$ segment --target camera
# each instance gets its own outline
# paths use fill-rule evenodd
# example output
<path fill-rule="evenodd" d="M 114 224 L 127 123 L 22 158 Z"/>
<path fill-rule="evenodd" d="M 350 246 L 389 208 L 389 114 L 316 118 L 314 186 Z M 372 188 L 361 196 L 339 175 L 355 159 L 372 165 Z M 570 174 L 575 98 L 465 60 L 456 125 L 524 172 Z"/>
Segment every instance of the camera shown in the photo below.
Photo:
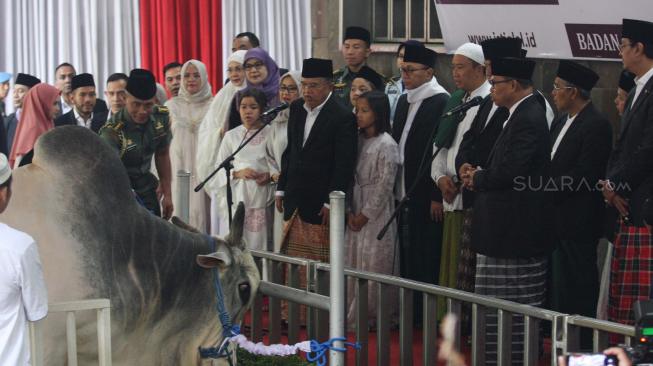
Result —
<path fill-rule="evenodd" d="M 645 301 L 636 301 L 633 305 L 633 309 L 635 321 L 635 336 L 632 341 L 630 346 L 622 347 L 632 363 L 632 365 L 653 365 L 653 300 L 647 300 Z M 599 354 L 570 354 L 566 356 L 567 366 L 599 366 L 618 365 L 616 357 Z"/>
<path fill-rule="evenodd" d="M 633 306 L 633 310 L 635 319 L 635 336 L 631 347 L 626 347 L 624 348 L 629 357 L 632 361 L 634 365 L 653 365 L 653 301 L 649 300 L 644 301 L 636 301 Z"/>

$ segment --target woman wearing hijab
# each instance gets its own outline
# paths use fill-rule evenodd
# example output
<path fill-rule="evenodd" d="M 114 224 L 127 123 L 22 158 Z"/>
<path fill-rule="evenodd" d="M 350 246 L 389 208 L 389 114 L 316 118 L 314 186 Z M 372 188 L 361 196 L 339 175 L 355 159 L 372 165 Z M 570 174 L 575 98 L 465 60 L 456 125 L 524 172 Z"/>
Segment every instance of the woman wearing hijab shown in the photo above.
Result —
<path fill-rule="evenodd" d="M 176 173 L 179 169 L 191 172 L 189 196 L 189 224 L 202 232 L 207 233 L 209 229 L 208 220 L 208 198 L 204 192 L 195 193 L 191 190 L 201 181 L 202 177 L 198 176 L 195 162 L 196 158 L 198 139 L 198 133 L 201 124 L 209 108 L 212 97 L 211 87 L 209 83 L 205 65 L 197 60 L 189 60 L 183 65 L 181 70 L 182 82 L 178 96 L 171 98 L 166 104 L 170 111 L 172 140 L 170 147 L 171 168 L 173 173 L 172 182 L 173 197 L 178 194 Z"/>
<path fill-rule="evenodd" d="M 227 128 L 227 122 L 230 105 L 236 93 L 245 87 L 245 75 L 243 64 L 246 50 L 240 50 L 235 52 L 229 57 L 226 70 L 229 82 L 223 86 L 213 99 L 200 127 L 196 161 L 198 180 L 202 181 L 214 170 L 216 165 L 220 163 L 216 161 L 218 151 Z M 206 189 L 211 198 L 210 223 L 211 235 L 223 236 L 227 234 L 229 229 L 227 218 L 220 217 L 215 195 Z"/>
<path fill-rule="evenodd" d="M 268 138 L 266 149 L 272 182 L 276 183 L 278 181 L 281 169 L 281 157 L 287 146 L 287 125 L 289 114 L 289 109 L 285 109 L 279 113 L 271 123 L 272 130 Z M 297 71 L 289 71 L 280 78 L 279 97 L 281 102 L 289 104 L 303 96 L 300 86 L 301 84 L 301 72 Z M 283 220 L 283 214 L 274 209 L 274 234 L 273 232 L 274 251 L 279 253 L 280 249 Z"/>
<path fill-rule="evenodd" d="M 280 79 L 279 74 L 279 69 L 276 63 L 264 49 L 256 47 L 247 51 L 244 60 L 244 65 L 246 81 L 246 87 L 241 91 L 236 94 L 231 104 L 229 118 L 229 129 L 232 129 L 242 124 L 238 109 L 239 98 L 242 93 L 250 89 L 258 89 L 262 91 L 266 97 L 267 104 L 267 108 L 273 108 L 280 104 L 279 95 L 278 96 Z"/>
<path fill-rule="evenodd" d="M 31 158 L 33 154 L 33 149 L 37 139 L 46 132 L 54 128 L 54 117 L 59 114 L 59 99 L 60 91 L 49 84 L 41 83 L 31 88 L 26 94 L 23 106 L 20 122 L 17 128 L 9 160 L 10 166 L 15 167 L 31 163 Z"/>

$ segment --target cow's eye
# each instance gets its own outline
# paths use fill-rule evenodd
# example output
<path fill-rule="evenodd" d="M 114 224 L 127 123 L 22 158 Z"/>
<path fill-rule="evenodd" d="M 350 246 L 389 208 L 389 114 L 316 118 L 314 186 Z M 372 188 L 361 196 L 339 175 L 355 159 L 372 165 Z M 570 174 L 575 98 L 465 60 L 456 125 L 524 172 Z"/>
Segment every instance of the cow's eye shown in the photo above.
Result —
<path fill-rule="evenodd" d="M 238 285 L 239 293 L 241 300 L 243 304 L 247 304 L 249 301 L 251 294 L 251 287 L 249 283 L 245 282 Z"/>

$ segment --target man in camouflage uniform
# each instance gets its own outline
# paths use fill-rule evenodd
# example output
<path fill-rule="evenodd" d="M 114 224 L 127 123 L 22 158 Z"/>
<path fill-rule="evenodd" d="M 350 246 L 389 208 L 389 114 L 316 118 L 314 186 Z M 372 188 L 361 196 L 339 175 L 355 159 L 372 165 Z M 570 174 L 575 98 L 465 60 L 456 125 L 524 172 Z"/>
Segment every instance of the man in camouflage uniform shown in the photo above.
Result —
<path fill-rule="evenodd" d="M 126 106 L 111 117 L 99 132 L 101 138 L 117 149 L 129 176 L 132 188 L 148 210 L 165 219 L 169 219 L 173 210 L 171 191 L 171 166 L 169 154 L 169 147 L 172 137 L 170 129 L 168 108 L 155 105 L 156 86 L 154 76 L 150 71 L 141 69 L 133 69 L 130 74 L 126 89 Z M 157 172 L 161 182 L 150 172 L 152 157 L 154 155 Z"/>
<path fill-rule="evenodd" d="M 343 68 L 336 70 L 333 74 L 334 87 L 333 92 L 348 108 L 353 108 L 350 102 L 350 91 L 352 82 L 360 70 L 365 64 L 371 52 L 371 37 L 369 31 L 361 27 L 352 26 L 346 29 L 341 51 L 346 64 Z"/>

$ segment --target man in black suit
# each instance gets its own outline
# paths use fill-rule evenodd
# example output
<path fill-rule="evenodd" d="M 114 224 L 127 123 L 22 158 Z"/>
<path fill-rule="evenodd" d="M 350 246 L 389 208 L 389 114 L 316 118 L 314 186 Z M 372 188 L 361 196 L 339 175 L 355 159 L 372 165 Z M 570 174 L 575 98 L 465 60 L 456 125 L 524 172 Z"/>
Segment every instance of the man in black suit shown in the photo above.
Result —
<path fill-rule="evenodd" d="M 73 77 L 71 83 L 71 93 L 73 104 L 73 109 L 65 114 L 58 117 L 54 120 L 55 127 L 67 125 L 76 125 L 88 128 L 97 133 L 107 120 L 107 112 L 94 112 L 97 98 L 96 90 L 93 76 L 89 74 L 80 74 Z"/>
<path fill-rule="evenodd" d="M 7 151 L 11 152 L 13 142 L 22 109 L 23 101 L 29 89 L 41 82 L 41 80 L 29 74 L 19 73 L 16 77 L 13 90 L 13 101 L 15 112 L 5 118 L 4 125 L 6 132 L 6 143 Z"/>
<path fill-rule="evenodd" d="M 509 113 L 507 108 L 497 106 L 492 100 L 491 95 L 487 95 L 483 100 L 479 107 L 470 127 L 463 136 L 456 158 L 456 169 L 459 179 L 470 169 L 476 167 L 485 167 L 491 150 L 502 129 L 503 125 Z M 461 289 L 472 292 L 474 291 L 475 266 L 476 254 L 470 250 L 471 232 L 473 217 L 474 192 L 464 187 L 462 194 L 464 215 L 462 240 L 461 263 L 457 281 Z M 484 57 L 486 77 L 491 77 L 491 60 L 506 57 L 520 57 L 522 41 L 518 38 L 502 38 L 489 39 L 481 43 Z"/>
<path fill-rule="evenodd" d="M 542 305 L 545 300 L 547 272 L 547 259 L 553 246 L 550 236 L 552 230 L 550 206 L 542 186 L 550 161 L 550 146 L 549 131 L 544 108 L 534 95 L 531 78 L 535 65 L 534 61 L 521 58 L 503 58 L 492 60 L 492 75 L 490 79 L 492 98 L 497 105 L 508 109 L 509 115 L 484 168 L 472 168 L 463 177 L 464 184 L 475 191 L 471 244 L 473 250 L 477 252 L 477 265 L 475 292 L 480 294 L 536 306 Z M 488 365 L 496 360 L 496 314 L 487 314 L 486 356 Z M 523 342 L 512 344 L 512 364 L 520 364 L 523 360 Z M 513 321 L 513 339 L 523 338 L 523 318 L 517 316 Z"/>
<path fill-rule="evenodd" d="M 597 245 L 602 234 L 603 216 L 605 206 L 600 192 L 596 188 L 605 171 L 612 146 L 612 128 L 610 122 L 596 110 L 590 99 L 590 92 L 600 77 L 595 72 L 575 62 L 562 60 L 553 84 L 552 96 L 557 109 L 565 113 L 553 122 L 551 133 L 551 177 L 557 247 L 552 254 L 551 263 L 550 304 L 552 309 L 564 313 L 595 317 L 599 290 L 599 281 L 597 267 Z M 582 348 L 591 347 L 591 332 L 582 335 Z"/>
<path fill-rule="evenodd" d="M 603 195 L 607 203 L 617 209 L 621 216 L 621 223 L 615 243 L 612 267 L 611 280 L 608 316 L 609 320 L 627 324 L 633 324 L 632 303 L 639 299 L 650 299 L 653 295 L 653 282 L 651 274 L 653 270 L 653 241 L 650 233 L 645 226 L 643 218 L 643 206 L 653 189 L 653 23 L 639 20 L 623 19 L 620 53 L 625 68 L 636 75 L 635 86 L 628 95 L 618 138 L 608 164 L 607 180 L 603 186 Z"/>
<path fill-rule="evenodd" d="M 357 152 L 357 136 L 355 118 L 352 112 L 341 104 L 332 93 L 332 61 L 312 58 L 304 60 L 302 71 L 302 86 L 304 96 L 291 104 L 288 127 L 288 145 L 282 159 L 282 170 L 279 178 L 276 196 L 276 208 L 284 213 L 284 220 L 290 222 L 284 245 L 288 254 L 324 261 L 328 261 L 328 243 L 329 193 L 333 191 L 347 191 L 352 182 Z"/>
<path fill-rule="evenodd" d="M 401 96 L 398 102 L 393 127 L 392 135 L 399 145 L 400 157 L 400 167 L 395 190 L 397 200 L 403 199 L 414 184 L 416 187 L 400 215 L 399 235 L 400 243 L 400 268 L 402 277 L 437 285 L 441 253 L 443 209 L 442 196 L 430 174 L 430 157 L 432 152 L 433 140 L 449 97 L 447 91 L 439 85 L 434 76 L 434 70 L 437 54 L 430 49 L 409 44 L 405 46 L 404 58 L 400 68 L 402 80 L 407 90 L 407 94 Z M 416 322 L 421 318 L 421 302 L 416 297 Z"/>
<path fill-rule="evenodd" d="M 74 66 L 69 63 L 65 62 L 57 66 L 55 70 L 55 82 L 54 86 L 61 91 L 61 94 L 59 102 L 59 114 L 55 117 L 58 117 L 71 111 L 74 105 L 71 93 L 71 82 L 76 73 Z M 107 112 L 108 110 L 106 103 L 103 99 L 97 98 L 93 112 Z"/>

